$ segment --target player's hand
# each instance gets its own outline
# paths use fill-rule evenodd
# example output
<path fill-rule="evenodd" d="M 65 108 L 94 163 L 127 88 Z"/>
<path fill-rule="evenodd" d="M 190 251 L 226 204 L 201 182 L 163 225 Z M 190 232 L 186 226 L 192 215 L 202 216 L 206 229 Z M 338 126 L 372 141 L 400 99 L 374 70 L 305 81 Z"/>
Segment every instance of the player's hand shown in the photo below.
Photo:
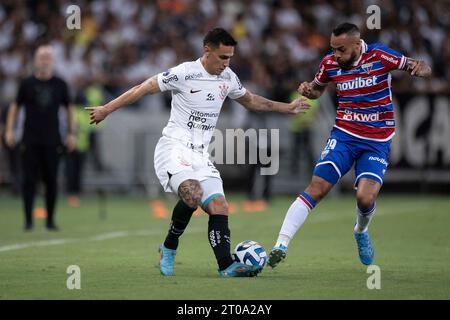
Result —
<path fill-rule="evenodd" d="M 100 106 L 98 107 L 86 107 L 83 109 L 91 111 L 90 112 L 90 124 L 97 124 L 104 120 L 107 117 L 108 113 L 105 107 L 104 106 Z"/>
<path fill-rule="evenodd" d="M 7 146 L 11 148 L 14 147 L 15 143 L 14 132 L 9 130 L 8 129 L 5 133 L 5 141 Z"/>
<path fill-rule="evenodd" d="M 307 103 L 305 98 L 303 97 L 301 97 L 296 99 L 289 104 L 288 112 L 286 113 L 292 114 L 305 113 L 311 106 Z"/>
<path fill-rule="evenodd" d="M 72 133 L 71 133 L 67 135 L 66 142 L 65 144 L 68 152 L 71 152 L 75 150 L 76 144 L 76 136 Z"/>
<path fill-rule="evenodd" d="M 309 82 L 302 82 L 298 88 L 298 91 L 301 95 L 306 97 L 310 97 L 313 91 L 313 87 L 311 83 Z"/>
<path fill-rule="evenodd" d="M 423 77 L 428 76 L 431 74 L 431 70 L 429 66 L 427 65 L 425 61 L 421 60 L 417 60 L 411 59 L 408 58 L 407 63 L 407 72 L 409 72 L 412 76 L 416 76 Z"/>

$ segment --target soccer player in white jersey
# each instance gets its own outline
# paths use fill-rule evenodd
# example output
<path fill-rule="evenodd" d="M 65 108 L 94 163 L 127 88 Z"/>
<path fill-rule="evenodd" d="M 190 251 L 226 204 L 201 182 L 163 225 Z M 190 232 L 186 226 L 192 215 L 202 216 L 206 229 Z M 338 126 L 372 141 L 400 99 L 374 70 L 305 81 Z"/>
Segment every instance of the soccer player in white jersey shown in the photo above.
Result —
<path fill-rule="evenodd" d="M 229 67 L 230 61 L 237 43 L 228 32 L 220 28 L 215 28 L 207 33 L 203 41 L 204 55 L 195 61 L 185 62 L 150 78 L 103 106 L 90 108 L 91 123 L 98 123 L 103 120 L 112 112 L 135 101 L 146 94 L 152 94 L 169 89 L 172 93 L 171 116 L 155 149 L 154 164 L 157 175 L 165 191 L 177 194 L 180 199 L 174 208 L 169 230 L 166 239 L 160 247 L 160 273 L 168 277 L 174 274 L 174 262 L 179 239 L 187 226 L 194 211 L 200 206 L 209 215 L 208 238 L 217 260 L 220 276 L 227 277 L 253 276 L 262 270 L 257 267 L 252 267 L 234 261 L 230 252 L 230 231 L 228 225 L 228 205 L 225 197 L 220 174 L 211 162 L 207 149 L 216 125 L 221 108 L 226 97 L 234 99 L 250 111 L 274 111 L 290 114 L 296 114 L 310 108 L 302 99 L 298 99 L 289 104 L 272 101 L 252 93 L 244 88 L 238 77 Z"/>

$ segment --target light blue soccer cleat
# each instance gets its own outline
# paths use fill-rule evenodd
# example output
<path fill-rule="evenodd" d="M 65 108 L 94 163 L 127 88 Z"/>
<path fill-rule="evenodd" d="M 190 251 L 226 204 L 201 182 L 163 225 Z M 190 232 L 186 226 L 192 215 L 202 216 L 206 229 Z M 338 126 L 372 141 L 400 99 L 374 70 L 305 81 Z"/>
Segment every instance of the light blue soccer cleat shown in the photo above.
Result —
<path fill-rule="evenodd" d="M 280 246 L 274 246 L 269 254 L 269 256 L 268 265 L 274 268 L 281 262 L 286 258 L 287 251 L 288 247 L 284 245 L 281 244 Z"/>
<path fill-rule="evenodd" d="M 166 248 L 162 243 L 159 248 L 160 258 L 159 266 L 160 268 L 160 273 L 165 276 L 172 276 L 174 273 L 174 264 L 175 260 L 176 250 Z"/>
<path fill-rule="evenodd" d="M 238 262 L 233 262 L 229 267 L 223 270 L 219 271 L 219 276 L 222 277 L 253 277 L 255 276 L 262 271 L 262 267 L 260 266 L 252 266 L 248 265 Z"/>
<path fill-rule="evenodd" d="M 361 233 L 354 232 L 354 236 L 355 234 L 355 239 L 357 243 L 359 256 L 360 260 L 364 265 L 368 265 L 372 264 L 374 257 L 374 250 L 371 244 L 370 237 L 368 231 Z"/>

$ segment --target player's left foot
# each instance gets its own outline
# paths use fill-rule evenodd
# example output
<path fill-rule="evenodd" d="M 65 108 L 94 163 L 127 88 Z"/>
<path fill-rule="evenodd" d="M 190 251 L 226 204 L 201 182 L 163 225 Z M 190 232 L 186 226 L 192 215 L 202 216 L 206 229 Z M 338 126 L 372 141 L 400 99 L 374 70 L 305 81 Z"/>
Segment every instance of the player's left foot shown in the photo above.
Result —
<path fill-rule="evenodd" d="M 358 250 L 360 260 L 364 265 L 368 265 L 372 264 L 374 257 L 374 250 L 371 244 L 370 237 L 368 231 L 361 233 L 359 233 L 355 232 L 354 234 L 356 242 L 357 242 Z"/>
<path fill-rule="evenodd" d="M 256 276 L 262 271 L 262 267 L 260 266 L 251 266 L 241 263 L 237 262 L 233 262 L 229 267 L 223 270 L 219 271 L 219 276 L 222 277 L 252 277 Z"/>
<path fill-rule="evenodd" d="M 160 273 L 165 276 L 172 276 L 174 273 L 174 264 L 176 252 L 177 251 L 172 249 L 166 248 L 162 243 L 159 249 L 160 257 L 160 261 L 159 265 L 160 269 Z"/>

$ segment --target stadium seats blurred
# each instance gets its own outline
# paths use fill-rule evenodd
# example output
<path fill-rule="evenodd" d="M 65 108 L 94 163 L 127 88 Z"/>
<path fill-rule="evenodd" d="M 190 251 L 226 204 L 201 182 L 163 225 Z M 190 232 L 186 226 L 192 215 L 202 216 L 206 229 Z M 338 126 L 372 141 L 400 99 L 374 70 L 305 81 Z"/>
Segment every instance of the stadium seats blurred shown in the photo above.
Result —
<path fill-rule="evenodd" d="M 351 1 L 345 6 L 342 1 L 323 0 L 303 1 L 281 0 L 218 1 L 210 0 L 193 1 L 187 0 L 159 1 L 127 0 L 125 7 L 122 0 L 97 1 L 76 1 L 81 10 L 81 29 L 69 30 L 66 26 L 66 8 L 73 3 L 67 0 L 31 1 L 3 0 L 0 5 L 0 107 L 5 108 L 14 99 L 19 81 L 31 68 L 31 57 L 38 44 L 49 41 L 55 48 L 57 73 L 69 82 L 73 95 L 93 85 L 101 89 L 107 101 L 147 78 L 181 62 L 198 58 L 202 52 L 202 37 L 206 30 L 219 25 L 231 31 L 239 42 L 236 53 L 232 60 L 232 67 L 247 87 L 259 87 L 272 99 L 288 101 L 300 82 L 312 79 L 321 59 L 329 50 L 329 36 L 333 27 L 344 20 L 356 23 L 363 32 L 362 37 L 368 42 L 382 42 L 409 56 L 426 60 L 433 67 L 434 73 L 430 80 L 413 79 L 403 72 L 393 73 L 393 92 L 399 96 L 400 114 L 404 114 L 412 97 L 421 94 L 446 96 L 447 110 L 450 92 L 450 3 L 446 1 L 364 1 Z M 126 189 L 143 184 L 147 193 L 156 194 L 160 189 L 153 173 L 152 156 L 155 142 L 169 114 L 166 96 L 159 95 L 144 98 L 125 111 L 119 113 L 115 121 L 107 122 L 102 129 L 113 137 L 102 139 L 101 152 L 111 156 L 103 157 L 112 171 L 106 176 L 100 172 L 86 178 L 86 184 L 120 185 Z M 450 177 L 443 178 L 438 171 L 450 167 L 449 151 L 439 149 L 429 158 L 436 159 L 416 165 L 408 157 L 409 151 L 394 145 L 399 150 L 394 156 L 394 163 L 418 173 L 416 180 L 421 181 L 425 169 L 435 168 L 437 180 L 449 183 Z M 321 102 L 321 108 L 327 110 L 318 112 L 320 136 L 315 138 L 313 144 L 318 155 L 331 124 L 334 105 L 332 93 Z M 366 24 L 368 4 L 378 4 L 382 7 L 381 30 L 368 30 Z M 285 181 L 291 174 L 282 169 L 273 189 L 280 191 L 300 190 L 300 183 Z M 233 118 L 237 113 L 235 104 L 230 102 L 224 106 L 222 128 L 233 128 Z M 242 175 L 231 167 L 223 169 L 223 176 L 228 178 L 230 186 L 240 186 L 239 179 Z M 279 118 L 280 138 L 288 139 L 288 119 Z M 289 161 L 289 141 L 281 141 L 281 161 Z M 0 175 L 4 183 L 10 183 L 6 161 L 0 161 Z M 430 111 L 440 107 L 433 102 L 425 108 Z M 131 121 L 135 124 L 132 129 L 125 121 Z M 399 182 L 406 176 L 399 171 Z M 0 158 L 4 158 L 5 151 L 0 149 Z M 429 115 L 417 121 L 427 122 Z M 409 117 L 399 117 L 401 123 Z M 116 138 L 126 133 L 130 136 Z M 151 114 L 152 119 L 142 117 Z"/>

